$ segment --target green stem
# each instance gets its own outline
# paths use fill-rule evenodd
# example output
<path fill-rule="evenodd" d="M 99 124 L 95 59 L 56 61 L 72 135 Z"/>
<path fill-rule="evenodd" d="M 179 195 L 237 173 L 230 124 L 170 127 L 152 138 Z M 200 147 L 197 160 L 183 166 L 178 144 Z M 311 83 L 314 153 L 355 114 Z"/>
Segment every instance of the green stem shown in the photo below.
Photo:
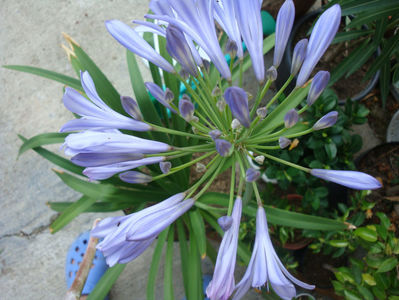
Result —
<path fill-rule="evenodd" d="M 235 178 L 236 166 L 235 162 L 232 163 L 231 174 L 230 192 L 229 204 L 228 209 L 228 215 L 231 215 L 233 207 L 234 194 L 235 186 Z"/>
<path fill-rule="evenodd" d="M 197 199 L 206 191 L 213 182 L 215 178 L 219 175 L 220 171 L 224 164 L 226 160 L 224 157 L 218 166 L 216 170 L 211 177 L 204 187 L 202 188 L 198 194 L 196 194 L 194 198 Z"/>
<path fill-rule="evenodd" d="M 263 143 L 276 141 L 278 140 L 280 136 L 276 137 L 268 138 L 258 138 L 252 139 L 250 140 L 251 144 L 248 146 L 257 146 L 257 143 Z M 310 133 L 314 131 L 313 128 L 310 128 L 304 131 L 288 135 L 284 135 L 284 137 L 289 138 L 293 138 L 305 135 Z M 273 135 L 275 135 L 274 133 Z M 266 137 L 268 137 L 267 135 Z"/>
<path fill-rule="evenodd" d="M 262 206 L 262 201 L 257 187 L 256 182 L 252 182 L 253 188 L 256 198 L 258 206 Z"/>
<path fill-rule="evenodd" d="M 152 126 L 154 131 L 162 132 L 174 135 L 184 136 L 189 137 L 206 140 L 211 140 L 211 138 L 210 137 L 202 136 L 185 132 L 174 130 L 169 128 L 163 127 L 156 125 L 150 124 L 150 126 Z"/>
<path fill-rule="evenodd" d="M 268 108 L 277 100 L 287 87 L 293 79 L 295 77 L 293 76 L 291 74 L 285 83 L 282 87 L 268 103 L 267 102 L 266 108 Z"/>
<path fill-rule="evenodd" d="M 252 108 L 250 115 L 251 119 L 253 118 L 256 111 L 261 101 L 265 95 L 269 88 L 272 82 L 269 78 L 265 84 L 261 91 L 258 95 L 253 107 Z"/>
<path fill-rule="evenodd" d="M 239 73 L 240 77 L 239 75 L 239 87 L 241 87 L 242 89 L 243 83 L 243 59 L 241 59 L 239 63 L 240 64 Z"/>

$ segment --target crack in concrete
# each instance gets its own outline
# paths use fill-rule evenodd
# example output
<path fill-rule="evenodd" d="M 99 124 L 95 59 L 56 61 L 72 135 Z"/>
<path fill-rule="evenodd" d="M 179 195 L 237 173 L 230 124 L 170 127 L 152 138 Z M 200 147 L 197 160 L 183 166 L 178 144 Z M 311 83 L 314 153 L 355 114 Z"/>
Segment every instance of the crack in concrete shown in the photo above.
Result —
<path fill-rule="evenodd" d="M 0 236 L 0 240 L 4 238 L 13 237 L 21 237 L 29 239 L 41 233 L 47 229 L 48 229 L 52 222 L 48 223 L 50 224 L 40 226 L 34 229 L 29 233 L 27 233 L 22 230 L 16 233 L 7 234 Z"/>

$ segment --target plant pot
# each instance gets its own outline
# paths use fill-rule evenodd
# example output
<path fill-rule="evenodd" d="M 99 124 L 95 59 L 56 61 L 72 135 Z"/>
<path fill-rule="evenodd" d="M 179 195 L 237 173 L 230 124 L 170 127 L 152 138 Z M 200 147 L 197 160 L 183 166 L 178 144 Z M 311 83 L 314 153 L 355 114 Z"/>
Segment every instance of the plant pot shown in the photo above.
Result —
<path fill-rule="evenodd" d="M 394 115 L 391 120 L 388 127 L 387 132 L 386 138 L 387 142 L 391 143 L 394 142 L 399 142 L 399 109 Z"/>
<path fill-rule="evenodd" d="M 308 22 L 313 21 L 321 12 L 321 10 L 317 10 L 309 13 L 304 16 L 294 23 L 294 26 L 287 43 L 286 49 L 281 64 L 278 69 L 278 77 L 276 81 L 276 85 L 279 90 L 282 87 L 290 75 L 290 72 L 292 60 L 293 50 L 295 46 L 296 38 L 297 34 L 300 33 L 300 28 Z M 339 100 L 339 104 L 344 104 L 347 98 L 351 98 L 353 102 L 354 101 L 358 101 L 362 99 L 372 91 L 378 81 L 380 72 L 378 71 L 361 91 L 358 92 L 354 95 L 345 95 L 345 97 Z M 290 92 L 295 88 L 296 77 L 287 88 L 286 91 Z M 380 53 L 380 48 L 378 48 L 374 55 L 377 57 Z M 331 72 L 331 68 L 326 70 Z M 300 38 L 305 38 L 305 36 L 301 36 Z M 348 80 L 342 78 L 339 80 Z M 359 70 L 354 73 L 356 74 Z"/>

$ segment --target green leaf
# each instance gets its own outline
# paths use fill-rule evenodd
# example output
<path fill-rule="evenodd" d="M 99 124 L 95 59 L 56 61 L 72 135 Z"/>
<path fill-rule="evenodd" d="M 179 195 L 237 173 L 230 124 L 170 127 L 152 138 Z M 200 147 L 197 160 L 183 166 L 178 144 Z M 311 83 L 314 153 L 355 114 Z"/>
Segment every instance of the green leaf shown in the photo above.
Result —
<path fill-rule="evenodd" d="M 190 273 L 190 279 L 188 283 L 188 289 L 189 291 L 187 299 L 189 300 L 198 299 L 203 299 L 202 292 L 202 278 L 200 262 L 199 251 L 197 243 L 197 239 L 195 238 L 195 234 L 189 225 L 189 234 L 190 238 L 189 242 L 190 246 L 188 258 L 188 266 Z"/>
<path fill-rule="evenodd" d="M 345 78 L 347 78 L 355 72 L 366 63 L 371 56 L 377 49 L 378 44 L 373 43 L 371 43 L 364 47 L 360 54 L 356 57 L 358 58 L 352 62 L 351 66 L 346 75 Z"/>
<path fill-rule="evenodd" d="M 213 246 L 210 239 L 208 237 L 206 241 L 207 245 L 207 255 L 214 265 L 216 264 L 217 254 L 217 252 Z"/>
<path fill-rule="evenodd" d="M 326 230 L 328 231 L 343 230 L 347 229 L 347 225 L 343 222 L 326 218 L 298 213 L 276 208 L 269 206 L 264 206 L 267 214 L 268 222 L 272 224 L 304 229 L 319 230 L 323 231 Z M 228 206 L 229 195 L 219 193 L 209 192 L 201 196 L 198 201 L 207 204 L 220 205 L 226 207 Z M 243 209 L 244 213 L 255 218 L 256 214 L 256 207 L 248 206 Z"/>
<path fill-rule="evenodd" d="M 325 144 L 324 147 L 329 159 L 331 160 L 335 158 L 337 153 L 337 148 L 335 144 L 333 143 L 328 143 L 330 144 Z"/>
<path fill-rule="evenodd" d="M 164 277 L 164 299 L 167 300 L 173 300 L 175 299 L 174 295 L 173 286 L 173 255 L 174 233 L 174 227 L 175 226 L 171 225 L 168 236 L 166 252 L 165 256 Z"/>
<path fill-rule="evenodd" d="M 372 291 L 377 298 L 383 300 L 381 299 L 386 299 L 386 294 L 384 290 L 380 287 L 376 286 L 373 286 L 372 289 Z"/>
<path fill-rule="evenodd" d="M 79 91 L 83 92 L 83 88 L 81 86 L 80 80 L 52 71 L 47 70 L 39 68 L 29 66 L 13 65 L 5 65 L 4 68 L 32 74 L 56 81 L 71 87 Z"/>
<path fill-rule="evenodd" d="M 183 223 L 183 222 L 180 217 L 176 222 L 178 236 L 180 249 L 181 265 L 182 269 L 183 281 L 183 283 L 186 296 L 187 298 L 189 294 L 190 268 L 189 270 L 188 259 L 189 253 L 187 244 L 187 240 Z"/>
<path fill-rule="evenodd" d="M 44 145 L 63 143 L 65 139 L 65 137 L 69 135 L 71 133 L 60 133 L 54 132 L 56 133 L 45 133 L 37 135 L 25 141 L 22 145 L 19 150 L 18 157 L 26 151 L 30 149 Z"/>
<path fill-rule="evenodd" d="M 369 285 L 372 286 L 376 285 L 376 282 L 374 278 L 371 274 L 367 273 L 363 273 L 362 276 L 363 280 Z"/>
<path fill-rule="evenodd" d="M 374 32 L 373 30 L 350 30 L 352 31 L 341 32 L 337 33 L 332 43 L 332 44 L 339 43 L 350 40 L 356 39 L 365 35 L 366 35 L 370 34 Z"/>
<path fill-rule="evenodd" d="M 60 156 L 55 154 L 52 152 L 41 147 L 36 147 L 31 149 L 40 155 L 44 158 L 62 168 L 73 173 L 80 175 L 82 174 L 83 168 L 78 166 L 74 164 L 70 161 Z M 25 142 L 28 141 L 24 136 L 18 135 L 21 140 Z"/>
<path fill-rule="evenodd" d="M 89 207 L 84 210 L 84 212 L 109 212 L 121 210 L 128 208 L 132 206 L 132 205 L 131 201 L 127 202 L 121 201 L 123 202 L 98 202 L 93 204 Z M 48 202 L 47 205 L 53 210 L 61 213 L 67 210 L 70 206 L 74 204 L 76 202 Z"/>
<path fill-rule="evenodd" d="M 50 226 L 50 232 L 53 233 L 57 232 L 65 226 L 81 213 L 85 211 L 92 205 L 96 202 L 96 199 L 90 198 L 86 196 L 82 196 L 80 199 L 73 203 L 58 217 L 57 218 Z"/>
<path fill-rule="evenodd" d="M 116 264 L 116 265 L 108 269 L 101 278 L 98 282 L 95 287 L 90 293 L 87 298 L 87 300 L 93 300 L 104 299 L 117 279 L 124 269 L 126 265 L 127 264 Z"/>
<path fill-rule="evenodd" d="M 357 1 L 349 1 L 343 2 L 342 7 L 342 15 L 345 16 L 359 13 L 374 12 L 380 10 L 391 9 L 397 7 L 397 2 L 395 6 L 395 1 L 389 1 L 373 0 L 371 1 L 359 0 Z"/>
<path fill-rule="evenodd" d="M 366 300 L 374 300 L 374 297 L 370 290 L 365 287 L 358 285 L 356 286 L 359 292 L 363 297 Z"/>
<path fill-rule="evenodd" d="M 381 97 L 382 103 L 383 108 L 385 108 L 388 94 L 389 94 L 389 88 L 391 72 L 390 67 L 390 61 L 388 60 L 383 64 L 381 68 L 379 80 Z"/>
<path fill-rule="evenodd" d="M 376 231 L 370 229 L 365 227 L 359 227 L 361 228 L 357 228 L 354 232 L 355 235 L 361 238 L 366 241 L 370 242 L 374 242 L 377 241 L 377 235 Z"/>
<path fill-rule="evenodd" d="M 358 295 L 356 295 L 358 294 L 354 292 L 349 290 L 345 290 L 344 292 L 345 298 L 347 300 L 364 300 Z"/>
<path fill-rule="evenodd" d="M 146 290 L 147 300 L 155 300 L 155 289 L 156 279 L 158 272 L 159 267 L 163 248 L 170 228 L 168 226 L 159 236 L 157 242 L 153 255 L 151 262 L 150 269 L 148 275 L 147 288 Z"/>
<path fill-rule="evenodd" d="M 194 235 L 197 240 L 197 243 L 201 257 L 203 260 L 206 256 L 206 237 L 204 221 L 198 209 L 194 209 L 196 210 L 190 210 L 189 215 Z"/>
<path fill-rule="evenodd" d="M 348 241 L 340 240 L 330 240 L 329 243 L 331 246 L 338 248 L 343 248 L 347 247 L 349 243 Z"/>
<path fill-rule="evenodd" d="M 81 66 L 83 68 L 82 71 L 88 71 L 88 72 L 92 78 L 96 88 L 96 90 L 101 99 L 111 108 L 116 111 L 124 115 L 127 115 L 122 106 L 121 103 L 119 94 L 104 74 L 92 60 L 85 52 L 81 47 L 74 43 L 71 43 L 71 47 L 73 48 L 73 51 Z"/>
<path fill-rule="evenodd" d="M 398 259 L 394 257 L 390 257 L 390 258 L 385 259 L 381 264 L 377 270 L 377 273 L 381 273 L 390 271 L 398 265 Z"/>

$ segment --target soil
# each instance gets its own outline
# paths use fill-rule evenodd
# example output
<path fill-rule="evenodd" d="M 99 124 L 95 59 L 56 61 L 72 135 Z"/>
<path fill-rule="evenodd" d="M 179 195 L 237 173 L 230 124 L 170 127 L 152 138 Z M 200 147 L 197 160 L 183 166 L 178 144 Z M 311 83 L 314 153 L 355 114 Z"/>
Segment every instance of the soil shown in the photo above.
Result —
<path fill-rule="evenodd" d="M 358 169 L 363 172 L 365 172 L 377 178 L 383 185 L 382 189 L 375 190 L 365 198 L 369 201 L 375 203 L 374 208 L 369 213 L 369 224 L 379 224 L 379 219 L 375 215 L 376 212 L 383 212 L 391 219 L 391 230 L 399 234 L 399 217 L 398 212 L 394 209 L 394 205 L 398 203 L 399 199 L 399 143 L 392 143 L 390 144 L 383 144 L 373 149 L 364 155 L 360 160 L 358 164 Z"/>

